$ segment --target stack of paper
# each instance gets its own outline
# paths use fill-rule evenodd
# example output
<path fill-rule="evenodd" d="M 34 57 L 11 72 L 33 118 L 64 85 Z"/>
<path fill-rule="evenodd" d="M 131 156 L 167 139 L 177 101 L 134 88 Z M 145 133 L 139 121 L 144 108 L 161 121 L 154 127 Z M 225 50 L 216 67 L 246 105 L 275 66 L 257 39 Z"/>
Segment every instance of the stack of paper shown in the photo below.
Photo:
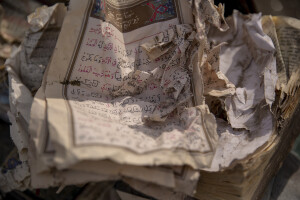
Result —
<path fill-rule="evenodd" d="M 26 182 L 28 187 L 43 188 L 92 182 L 122 180 L 134 188 L 158 199 L 183 199 L 188 195 L 205 199 L 226 198 L 226 193 L 252 196 L 252 191 L 243 192 L 252 182 L 248 180 L 247 185 L 238 185 L 249 170 L 244 170 L 241 178 L 223 174 L 249 159 L 259 157 L 256 153 L 262 149 L 266 150 L 274 140 L 280 116 L 289 119 L 295 107 L 287 107 L 285 101 L 297 103 L 299 99 L 290 97 L 299 94 L 299 71 L 294 67 L 287 68 L 284 50 L 283 40 L 274 34 L 279 33 L 286 37 L 279 24 L 289 23 L 289 19 L 264 17 L 259 14 L 243 15 L 237 12 L 225 21 L 223 14 L 225 8 L 221 5 L 217 6 L 210 0 L 181 1 L 177 0 L 141 1 L 91 0 L 87 1 L 71 0 L 68 12 L 62 4 L 37 9 L 29 18 L 31 28 L 20 48 L 6 64 L 10 79 L 10 119 L 12 123 L 11 134 L 20 155 L 21 167 L 0 175 L 0 185 L 8 191 L 18 187 L 5 184 L 10 182 L 26 184 L 14 174 L 30 173 L 30 183 Z M 231 188 L 224 185 L 225 180 L 234 181 Z M 227 178 L 217 180 L 220 173 Z M 218 183 L 220 187 L 210 187 Z M 280 96 L 275 94 L 276 88 Z M 257 182 L 254 175 L 252 181 Z"/>

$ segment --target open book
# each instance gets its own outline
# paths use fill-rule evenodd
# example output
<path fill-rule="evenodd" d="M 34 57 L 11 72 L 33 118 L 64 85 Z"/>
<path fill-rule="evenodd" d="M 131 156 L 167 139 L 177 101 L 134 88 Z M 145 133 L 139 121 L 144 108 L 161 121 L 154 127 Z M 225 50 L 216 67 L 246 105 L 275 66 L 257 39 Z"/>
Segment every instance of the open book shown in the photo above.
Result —
<path fill-rule="evenodd" d="M 231 18 L 224 19 L 222 5 L 216 6 L 209 0 L 204 1 L 154 0 L 146 1 L 138 0 L 122 1 L 108 0 L 104 1 L 96 0 L 83 1 L 71 0 L 68 12 L 61 3 L 49 8 L 42 7 L 29 17 L 32 28 L 22 46 L 6 64 L 11 79 L 11 106 L 10 119 L 12 123 L 12 134 L 24 165 L 29 161 L 31 187 L 36 188 L 121 179 L 137 189 L 161 199 L 170 198 L 182 198 L 186 195 L 195 195 L 198 182 L 202 172 L 218 173 L 234 167 L 260 149 L 267 147 L 280 121 L 278 116 L 290 117 L 294 108 L 287 108 L 285 96 L 293 96 L 297 91 L 290 88 L 298 88 L 299 74 L 295 67 L 287 68 L 284 64 L 287 55 L 279 53 L 285 49 L 280 38 L 276 36 L 276 22 L 282 19 L 263 17 L 259 14 L 245 15 L 235 12 Z M 19 77 L 27 75 L 26 83 Z M 4 176 L 2 180 L 10 180 L 9 176 Z M 14 180 L 22 184 L 29 184 L 18 180 Z M 15 189 L 7 185 L 7 190 Z M 276 97 L 275 90 L 281 94 Z M 19 91 L 20 87 L 26 88 Z"/>

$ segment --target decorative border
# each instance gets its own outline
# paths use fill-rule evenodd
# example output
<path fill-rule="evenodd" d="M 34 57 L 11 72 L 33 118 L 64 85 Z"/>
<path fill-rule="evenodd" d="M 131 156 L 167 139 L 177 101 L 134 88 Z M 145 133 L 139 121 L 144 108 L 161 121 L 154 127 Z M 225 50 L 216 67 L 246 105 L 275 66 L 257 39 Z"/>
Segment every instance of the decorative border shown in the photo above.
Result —
<path fill-rule="evenodd" d="M 106 21 L 114 25 L 120 32 L 124 33 L 129 32 L 142 27 L 159 22 L 173 19 L 178 17 L 178 13 L 180 13 L 178 4 L 177 0 L 150 0 L 137 3 L 133 5 L 129 6 L 124 6 L 117 8 L 113 5 L 107 0 L 94 0 L 92 11 L 90 16 L 96 18 Z"/>

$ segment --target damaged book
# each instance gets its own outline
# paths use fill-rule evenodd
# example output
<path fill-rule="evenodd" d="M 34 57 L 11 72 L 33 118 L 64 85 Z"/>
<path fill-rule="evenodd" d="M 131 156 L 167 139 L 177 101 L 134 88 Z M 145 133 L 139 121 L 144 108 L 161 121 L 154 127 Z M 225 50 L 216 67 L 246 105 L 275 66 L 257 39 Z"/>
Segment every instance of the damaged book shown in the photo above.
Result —
<path fill-rule="evenodd" d="M 289 37 L 290 32 L 300 31 L 300 21 L 282 17 L 263 16 L 259 14 L 243 15 L 236 10 L 231 17 L 224 19 L 224 4 L 215 5 L 213 0 L 146 0 L 89 0 L 85 1 L 71 0 L 68 9 L 62 3 L 51 7 L 42 6 L 28 17 L 30 27 L 22 44 L 5 63 L 9 78 L 10 111 L 8 115 L 11 122 L 11 135 L 19 154 L 19 167 L 0 175 L 0 186 L 5 192 L 15 189 L 61 187 L 97 182 L 122 180 L 133 188 L 157 199 L 187 199 L 189 195 L 199 199 L 252 199 L 256 188 L 245 192 L 236 188 L 227 191 L 225 186 L 214 187 L 231 170 L 240 165 L 245 166 L 248 160 L 271 152 L 279 142 L 280 134 L 287 122 L 291 120 L 300 96 L 300 83 L 299 58 L 290 53 L 289 43 L 299 43 L 299 38 Z M 294 55 L 300 50 L 295 47 Z M 258 184 L 258 179 L 250 179 Z M 218 190 L 226 192 L 216 194 Z"/>

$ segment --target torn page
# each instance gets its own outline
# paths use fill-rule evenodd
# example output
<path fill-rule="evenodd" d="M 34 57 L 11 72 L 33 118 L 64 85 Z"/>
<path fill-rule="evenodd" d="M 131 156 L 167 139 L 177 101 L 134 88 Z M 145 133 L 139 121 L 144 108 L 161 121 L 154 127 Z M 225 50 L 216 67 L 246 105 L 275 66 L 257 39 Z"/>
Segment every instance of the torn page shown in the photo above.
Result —
<path fill-rule="evenodd" d="M 32 107 L 31 118 L 40 119 L 43 120 L 39 120 L 31 121 L 29 128 L 31 138 L 29 148 L 30 180 L 31 180 L 30 185 L 33 188 L 44 188 L 62 186 L 73 184 L 84 184 L 88 182 L 115 180 L 119 179 L 118 174 L 114 174 L 94 173 L 89 171 L 75 170 L 77 169 L 69 170 L 59 171 L 54 168 L 53 161 L 54 154 L 55 152 L 50 141 L 49 140 L 49 136 L 45 119 L 46 119 L 46 105 L 44 91 L 45 85 L 45 81 L 37 92 L 33 102 Z"/>
<path fill-rule="evenodd" d="M 260 147 L 267 143 L 270 137 L 273 132 L 273 124 L 269 122 L 273 120 L 272 114 L 268 111 L 269 109 L 266 105 L 261 111 L 263 115 L 260 120 L 262 121 L 257 124 L 257 130 L 251 132 L 247 130 L 236 130 L 231 127 L 227 122 L 221 119 L 217 119 L 218 127 L 218 133 L 220 136 L 216 153 L 209 171 L 217 171 L 228 168 L 233 167 L 235 161 L 241 160 L 245 158 L 249 155 L 253 153 Z"/>
<path fill-rule="evenodd" d="M 12 54 L 11 58 L 6 61 L 5 65 L 8 72 L 9 84 L 10 116 L 9 114 L 11 124 L 12 122 L 11 133 L 12 137 L 19 151 L 21 160 L 27 160 L 26 155 L 28 147 L 28 127 L 30 116 L 30 110 L 33 99 L 32 94 L 32 89 L 40 86 L 44 71 L 42 70 L 35 70 L 36 66 L 39 69 L 40 67 L 45 68 L 50 57 L 53 50 L 54 46 L 51 47 L 50 43 L 56 42 L 56 39 L 48 38 L 41 38 L 41 34 L 43 37 L 43 30 L 40 28 L 51 29 L 53 28 L 49 25 L 47 27 L 46 18 L 49 22 L 52 21 L 52 25 L 57 28 L 57 26 L 61 25 L 62 21 L 57 18 L 64 16 L 66 10 L 62 4 L 58 4 L 50 8 L 43 7 L 36 12 L 43 12 L 49 15 L 44 16 L 39 16 L 34 17 L 34 13 L 30 18 L 32 22 L 32 29 L 36 29 L 41 32 L 34 32 L 40 36 L 37 39 L 32 30 L 27 33 L 27 37 L 21 47 L 15 50 Z M 45 59 L 44 67 L 36 60 L 42 60 Z M 36 20 L 40 17 L 42 17 L 44 24 Z M 46 50 L 47 55 L 41 53 L 41 48 Z M 30 59 L 32 59 L 33 65 L 28 64 L 28 60 L 30 63 Z M 56 34 L 56 38 L 59 32 L 59 27 L 57 32 L 53 32 Z M 55 16 L 53 15 L 54 11 L 57 11 Z M 39 29 L 35 28 L 39 25 Z M 26 152 L 24 156 L 22 152 Z M 48 46 L 48 49 L 44 49 Z M 50 48 L 52 51 L 49 51 Z"/>
<path fill-rule="evenodd" d="M 20 76 L 24 84 L 33 92 L 37 90 L 40 86 L 45 68 L 48 64 L 57 40 L 66 10 L 65 6 L 62 4 L 57 4 L 51 7 L 44 6 L 40 8 L 38 8 L 35 12 L 28 16 L 28 21 L 31 26 L 29 30 L 26 34 L 20 53 L 19 58 L 23 62 L 20 62 Z"/>
<path fill-rule="evenodd" d="M 281 51 L 281 47 L 279 43 L 276 31 L 276 28 L 272 18 L 272 16 L 263 16 L 262 19 L 262 25 L 264 33 L 265 33 L 271 38 L 274 45 L 276 49 L 276 63 L 278 80 L 276 88 L 279 90 L 282 89 L 283 86 L 287 84 L 287 80 L 288 80 L 286 69 L 283 59 Z"/>
<path fill-rule="evenodd" d="M 44 120 L 31 121 L 29 129 L 30 131 L 31 139 L 29 147 L 30 181 L 31 179 L 30 186 L 33 188 L 45 188 L 62 186 L 78 184 L 85 184 L 89 182 L 110 181 L 116 180 L 120 178 L 118 174 L 107 174 L 98 172 L 86 171 L 81 170 L 71 169 L 60 171 L 54 168 L 53 161 L 54 154 L 55 152 L 49 139 L 49 134 L 47 129 L 46 118 L 46 104 L 45 100 L 44 89 L 45 85 L 43 83 L 41 88 L 38 90 L 34 100 L 32 106 L 31 118 L 40 119 Z"/>
<path fill-rule="evenodd" d="M 12 138 L 15 144 L 18 149 L 20 158 L 23 162 L 27 160 L 28 143 L 28 137 L 27 130 L 29 122 L 31 105 L 33 98 L 30 91 L 26 87 L 19 78 L 19 77 L 10 66 L 7 66 L 8 75 L 9 81 L 9 86 L 10 84 L 9 90 L 10 110 L 8 113 L 9 119 L 12 124 L 10 129 Z"/>
<path fill-rule="evenodd" d="M 274 22 L 282 56 L 286 72 L 287 80 L 287 84 L 283 87 L 280 98 L 278 114 L 280 121 L 288 119 L 291 115 L 295 109 L 299 100 L 300 96 L 299 87 L 300 83 L 299 82 L 300 75 L 299 64 L 300 60 L 299 59 L 299 42 L 300 20 L 288 17 L 272 17 L 273 22 Z"/>
<path fill-rule="evenodd" d="M 234 160 L 242 159 L 253 152 L 267 142 L 273 131 L 273 115 L 270 110 L 275 98 L 275 88 L 277 79 L 276 68 L 275 48 L 270 38 L 262 31 L 261 18 L 260 14 L 256 14 L 244 16 L 235 11 L 232 17 L 228 18 L 228 23 L 231 27 L 227 32 L 221 33 L 217 31 L 211 32 L 210 38 L 211 42 L 220 43 L 224 42 L 228 43 L 222 46 L 220 54 L 220 70 L 236 88 L 235 94 L 226 97 L 221 108 L 225 114 L 225 118 L 221 119 L 217 119 L 218 125 L 218 133 L 220 137 L 217 150 L 210 170 L 219 170 L 230 166 Z"/>
<path fill-rule="evenodd" d="M 175 187 L 175 178 L 184 181 L 188 181 L 190 177 L 185 175 L 192 172 L 198 174 L 198 172 L 187 168 L 183 168 L 179 170 L 174 170 L 169 167 L 161 167 L 163 168 L 155 167 L 151 168 L 147 167 L 122 165 L 108 161 L 102 160 L 104 161 L 83 161 L 73 166 L 68 169 L 68 174 L 72 175 L 79 172 L 82 174 L 78 178 L 82 179 L 93 172 L 99 180 L 115 180 L 111 177 L 115 177 L 122 176 L 118 178 L 120 179 L 123 177 L 130 177 L 134 179 L 152 183 L 174 189 Z M 31 134 L 34 144 L 30 149 L 31 158 L 30 159 L 32 187 L 37 188 L 53 186 L 56 186 L 60 184 L 67 185 L 71 182 L 65 172 L 53 171 L 53 159 L 55 152 L 49 148 L 47 142 L 49 141 L 45 124 L 43 120 L 36 120 L 31 122 L 30 126 Z M 46 104 L 45 99 L 43 96 L 43 85 L 37 93 L 32 106 L 32 119 L 35 115 L 41 117 L 45 116 L 42 111 L 46 111 Z M 189 189 L 192 187 L 186 188 L 182 187 L 181 190 L 188 194 L 194 191 Z M 192 178 L 196 185 L 198 177 L 195 174 Z M 60 177 L 62 176 L 68 179 L 56 178 L 54 177 Z M 80 182 L 84 184 L 84 181 Z"/>
<path fill-rule="evenodd" d="M 64 169 L 82 160 L 99 160 L 107 158 L 121 164 L 144 165 L 182 165 L 186 164 L 196 168 L 209 165 L 217 141 L 216 124 L 214 117 L 205 106 L 196 106 L 192 104 L 191 77 L 192 72 L 189 66 L 189 52 L 196 52 L 197 45 L 193 45 L 195 30 L 189 18 L 183 18 L 176 14 L 175 10 L 187 9 L 183 11 L 189 13 L 189 8 L 185 1 L 176 1 L 148 2 L 139 2 L 129 9 L 133 2 L 121 3 L 108 0 L 105 6 L 97 4 L 93 1 L 81 2 L 74 0 L 70 6 L 70 11 L 64 23 L 57 47 L 50 65 L 45 93 L 48 105 L 48 124 L 50 136 L 56 150 L 54 161 L 57 169 Z M 161 5 L 169 4 L 164 13 L 159 15 L 153 15 L 153 9 Z M 112 19 L 115 14 L 111 8 L 117 5 L 122 7 L 118 10 L 123 18 Z M 131 13 L 129 19 L 125 18 L 126 12 Z M 185 117 L 189 113 L 194 113 L 193 117 Z M 142 11 L 147 14 L 141 16 L 138 11 Z M 70 36 L 69 31 L 75 31 L 74 35 Z M 76 28 L 83 26 L 83 29 Z"/>
<path fill-rule="evenodd" d="M 53 171 L 54 166 L 53 159 L 55 152 L 51 144 L 45 122 L 46 114 L 46 106 L 44 90 L 46 79 L 43 79 L 42 87 L 38 91 L 33 101 L 31 116 L 32 120 L 30 124 L 30 132 L 33 143 L 29 150 L 31 155 L 30 159 L 32 186 L 34 188 L 39 188 L 43 187 L 56 186 L 60 184 L 64 185 L 68 185 L 71 181 L 58 178 L 53 178 L 59 176 L 66 176 L 64 172 L 57 172 Z M 77 177 L 81 179 L 87 175 L 93 172 L 98 178 L 98 180 L 113 180 L 113 177 L 121 179 L 123 177 L 130 177 L 133 179 L 152 183 L 174 189 L 176 185 L 174 180 L 188 181 L 191 177 L 195 185 L 197 182 L 197 176 L 190 177 L 185 175 L 192 172 L 198 174 L 198 172 L 187 168 L 181 168 L 178 170 L 174 170 L 170 167 L 152 167 L 152 168 L 140 166 L 136 166 L 122 165 L 108 161 L 102 160 L 104 161 L 83 161 L 73 166 L 68 169 L 68 174 L 72 175 L 80 172 L 81 175 Z M 180 189 L 186 193 L 194 192 L 189 187 L 185 188 L 183 187 Z M 103 179 L 99 179 L 101 175 Z M 47 77 L 47 71 L 45 75 Z M 81 183 L 85 183 L 82 180 Z"/>
<path fill-rule="evenodd" d="M 36 72 L 35 70 L 28 65 L 28 61 L 32 58 L 35 62 L 45 59 L 45 55 L 40 50 L 47 47 L 46 62 L 48 61 L 54 48 L 53 44 L 51 48 L 50 42 L 55 43 L 56 39 L 52 40 L 46 39 L 41 37 L 37 38 L 32 31 L 29 31 L 26 39 L 22 45 L 12 53 L 11 58 L 6 61 L 5 65 L 8 73 L 9 85 L 9 96 L 10 110 L 8 113 L 9 119 L 11 123 L 10 131 L 11 137 L 18 150 L 20 162 L 21 161 L 27 164 L 29 144 L 29 138 L 28 129 L 30 117 L 30 111 L 33 99 L 32 92 L 33 87 L 29 84 L 24 84 L 24 78 L 27 81 L 36 83 L 36 87 L 39 87 L 43 75 L 43 71 Z M 45 22 L 47 20 L 52 21 L 52 25 L 56 26 L 62 23 L 57 17 L 63 17 L 66 11 L 62 4 L 60 4 L 48 9 L 44 7 L 42 8 L 43 12 L 50 14 L 42 17 Z M 44 27 L 48 29 L 50 25 L 42 24 L 38 22 L 40 29 L 35 31 L 41 31 L 37 33 L 43 35 Z M 32 48 L 29 56 L 27 57 L 22 55 L 28 55 L 30 47 Z M 59 32 L 55 32 L 56 38 Z M 13 185 L 18 183 L 13 183 L 13 178 L 11 184 Z M 25 74 L 28 69 L 29 74 Z M 20 180 L 15 181 L 22 182 L 21 177 Z M 56 11 L 55 15 L 53 16 L 54 11 Z M 40 79 L 38 81 L 34 78 Z M 34 23 L 32 25 L 34 29 Z M 15 187 L 11 187 L 12 190 Z M 31 17 L 33 19 L 37 18 Z M 27 178 L 27 176 L 22 178 Z M 50 48 L 52 51 L 49 51 Z"/>
<path fill-rule="evenodd" d="M 199 178 L 199 168 L 214 171 L 234 166 L 234 161 L 243 159 L 267 142 L 273 130 L 273 116 L 270 110 L 275 98 L 276 72 L 275 49 L 270 38 L 263 33 L 259 15 L 242 16 L 236 13 L 230 22 L 233 28 L 227 31 L 227 25 L 223 18 L 224 6 L 214 6 L 212 1 L 195 1 L 196 27 L 189 16 L 179 16 L 179 13 L 193 13 L 186 1 L 130 1 L 124 2 L 109 0 L 104 4 L 100 1 L 85 1 L 73 0 L 54 53 L 43 79 L 43 86 L 37 91 L 31 111 L 30 132 L 32 143 L 23 145 L 29 147 L 29 161 L 31 173 L 31 187 L 38 188 L 76 184 L 82 184 L 93 181 L 102 181 L 124 179 L 131 180 L 131 184 L 164 199 L 186 198 L 186 194 L 192 194 Z M 42 59 L 34 59 L 30 74 L 23 66 L 20 71 L 26 80 L 34 75 L 39 78 L 26 82 L 27 89 L 19 79 L 17 86 L 26 88 L 26 94 L 34 93 L 41 83 L 41 77 L 48 62 L 62 21 L 55 11 L 56 7 L 39 9 L 30 18 L 32 25 L 31 33 L 24 43 L 37 46 L 27 48 L 24 52 Z M 52 25 L 57 28 L 50 41 L 44 40 L 48 32 L 43 28 L 51 29 Z M 38 54 L 36 50 L 48 44 L 45 57 Z M 217 34 L 207 39 L 206 34 L 217 28 Z M 29 106 L 21 112 L 23 116 L 28 115 Z M 24 97 L 26 105 L 30 105 L 30 100 Z M 21 140 L 26 131 L 16 138 Z M 13 115 L 14 125 L 19 125 Z M 25 149 L 22 145 L 17 145 L 18 149 Z M 38 69 L 35 63 L 41 63 Z M 292 85 L 298 87 L 295 80 Z M 291 94 L 294 87 L 290 87 Z"/>
<path fill-rule="evenodd" d="M 270 38 L 262 32 L 260 15 L 241 16 L 236 11 L 232 17 L 233 33 L 230 32 L 217 36 L 222 40 L 217 42 L 228 42 L 222 50 L 220 57 L 220 69 L 237 88 L 236 95 L 226 98 L 225 103 L 229 122 L 233 128 L 244 128 L 251 131 L 251 130 L 255 129 L 255 119 L 259 119 L 257 117 L 253 117 L 256 113 L 260 113 L 258 109 L 262 106 L 267 105 L 271 106 L 275 99 L 275 85 L 277 80 L 276 69 L 276 61 L 274 55 L 275 48 Z M 229 40 L 223 40 L 230 37 L 230 44 Z"/>
<path fill-rule="evenodd" d="M 28 162 L 22 162 L 19 158 L 17 149 L 13 149 L 9 155 L 7 156 L 6 160 L 2 166 L 1 165 L 0 181 L 0 185 L 1 191 L 5 192 L 9 192 L 13 190 L 25 190 L 29 187 L 30 183 L 30 172 L 28 164 Z"/>
<path fill-rule="evenodd" d="M 207 96 L 219 97 L 232 95 L 235 94 L 235 89 L 236 91 L 235 85 L 231 83 L 225 75 L 221 72 L 219 67 L 220 63 L 220 58 L 219 56 L 221 48 L 226 43 L 222 43 L 212 48 L 207 54 L 201 67 L 202 71 L 203 80 L 204 88 L 204 95 Z"/>
<path fill-rule="evenodd" d="M 291 117 L 291 116 L 294 112 L 298 104 L 300 97 L 300 89 L 299 91 L 300 83 L 300 70 L 296 71 L 295 71 L 290 78 L 288 83 L 281 94 L 281 99 L 279 107 L 279 113 L 277 113 L 280 118 L 281 118 L 280 121 L 282 123 L 281 119 L 285 120 Z"/>
<path fill-rule="evenodd" d="M 31 140 L 29 146 L 30 182 L 30 186 L 34 188 L 43 188 L 54 187 L 63 185 L 78 184 L 84 184 L 93 181 L 116 180 L 118 176 L 116 175 L 112 175 L 98 174 L 73 170 L 59 171 L 53 169 L 53 157 L 51 144 L 47 140 L 49 135 L 45 135 L 46 120 L 46 105 L 44 95 L 44 85 L 39 91 L 34 101 L 31 116 L 34 115 L 38 121 L 34 121 L 35 130 L 31 131 Z M 30 53 L 31 64 L 21 66 L 27 69 L 31 73 L 27 74 L 25 70 L 20 72 L 26 79 L 32 82 L 27 82 L 27 86 L 33 90 L 41 84 L 44 70 L 36 70 L 37 66 L 36 63 L 43 63 L 44 66 L 38 66 L 45 68 L 54 49 L 54 47 L 64 16 L 66 12 L 66 8 L 61 4 L 56 4 L 55 6 L 38 8 L 35 13 L 29 16 L 30 25 L 32 25 L 21 48 L 21 54 L 16 55 L 21 57 Z M 9 63 L 16 68 L 20 68 L 20 64 L 14 60 L 14 62 Z M 31 76 L 34 76 L 39 79 L 30 79 Z M 45 52 L 40 52 L 42 48 Z M 33 122 L 31 122 L 29 127 L 31 127 Z M 21 86 L 25 87 L 23 82 Z M 22 135 L 28 134 L 27 132 Z"/>
<path fill-rule="evenodd" d="M 83 161 L 69 168 L 68 173 L 64 172 L 54 171 L 53 159 L 55 152 L 48 147 L 48 138 L 45 121 L 41 120 L 36 120 L 39 116 L 42 120 L 44 116 L 43 111 L 46 112 L 46 104 L 43 92 L 44 88 L 44 83 L 38 91 L 35 97 L 32 107 L 31 118 L 35 118 L 35 120 L 31 122 L 30 127 L 31 136 L 34 143 L 34 147 L 29 148 L 31 156 L 30 159 L 32 187 L 37 188 L 53 186 L 56 186 L 60 184 L 64 185 L 68 185 L 70 181 L 67 175 L 71 175 L 77 173 L 79 179 L 81 179 L 81 183 L 84 183 L 83 178 L 89 174 L 94 173 L 99 180 L 113 180 L 113 177 L 122 176 L 118 178 L 120 179 L 123 177 L 131 177 L 132 179 L 139 180 L 167 187 L 171 189 L 176 189 L 176 182 L 185 181 L 193 181 L 195 186 L 198 180 L 197 171 L 184 167 L 185 168 L 174 169 L 170 167 L 155 167 L 151 168 L 147 167 L 137 166 L 122 165 L 108 161 Z M 192 194 L 193 190 L 192 191 L 189 183 L 189 187 L 180 186 L 182 191 L 185 193 Z M 66 177 L 66 179 L 56 178 L 61 176 Z M 193 177 L 186 174 L 191 174 L 194 173 Z"/>
<path fill-rule="evenodd" d="M 73 172 L 82 172 L 80 177 L 85 176 L 85 174 L 93 173 L 98 176 L 103 176 L 103 180 L 112 180 L 112 177 L 122 176 L 153 183 L 171 188 L 175 188 L 174 178 L 175 180 L 173 169 L 168 167 L 161 168 L 150 168 L 138 166 L 119 165 L 119 164 L 108 161 L 83 161 L 69 168 L 69 175 Z M 47 143 L 49 142 L 46 127 L 46 125 L 43 120 L 33 120 L 30 125 L 31 134 L 34 144 L 30 149 L 32 156 L 30 160 L 32 183 L 33 188 L 42 187 L 56 186 L 59 184 L 68 184 L 70 180 L 57 179 L 55 174 L 60 174 L 60 176 L 64 176 L 64 172 L 53 172 L 53 159 L 55 152 L 49 148 Z M 43 86 L 38 91 L 32 106 L 32 119 L 35 115 L 42 118 L 45 116 L 42 111 L 46 112 L 46 104 L 43 92 Z M 185 176 L 180 178 L 184 180 L 188 177 Z M 187 173 L 185 169 L 182 169 L 185 175 Z M 48 176 L 46 179 L 40 178 Z M 176 179 L 178 176 L 176 172 Z M 188 190 L 185 192 L 192 192 Z M 36 116 L 35 119 L 39 119 Z"/>
<path fill-rule="evenodd" d="M 299 40 L 297 36 L 299 35 L 300 28 L 300 21 L 297 19 L 292 18 L 288 17 L 274 17 L 276 16 L 272 17 L 272 18 L 274 22 L 279 43 L 282 56 L 285 66 L 288 79 L 292 76 L 293 73 L 297 72 L 299 65 L 300 59 L 298 55 L 300 50 L 299 49 Z"/>
<path fill-rule="evenodd" d="M 214 96 L 221 96 L 229 94 L 234 93 L 234 85 L 232 85 L 222 73 L 219 69 L 219 55 L 220 49 L 223 44 L 213 46 L 208 43 L 207 35 L 212 27 L 222 32 L 226 31 L 228 27 L 227 23 L 224 18 L 224 6 L 220 3 L 217 7 L 212 0 L 207 1 L 195 1 L 193 5 L 194 9 L 195 22 L 197 30 L 197 34 L 195 37 L 198 41 L 198 52 L 195 56 L 191 56 L 193 72 L 193 76 L 194 100 L 198 104 L 208 104 L 205 101 L 204 95 L 210 94 Z"/>

